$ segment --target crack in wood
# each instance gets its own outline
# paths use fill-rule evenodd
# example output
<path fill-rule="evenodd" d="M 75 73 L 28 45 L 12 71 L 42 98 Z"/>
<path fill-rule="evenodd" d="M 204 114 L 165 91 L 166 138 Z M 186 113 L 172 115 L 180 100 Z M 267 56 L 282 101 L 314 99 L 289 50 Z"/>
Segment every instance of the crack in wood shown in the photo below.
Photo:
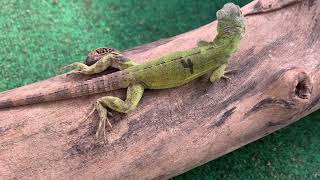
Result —
<path fill-rule="evenodd" d="M 281 4 L 277 7 L 276 8 L 273 4 L 269 4 L 267 8 L 263 7 L 261 1 L 258 1 L 254 6 L 254 7 L 253 11 L 249 12 L 243 15 L 246 16 L 244 17 L 251 16 L 261 14 L 269 13 L 273 12 L 286 8 L 293 6 L 297 4 L 299 4 L 303 2 L 303 0 L 293 0 L 295 1 L 290 1 L 283 4 Z"/>
<path fill-rule="evenodd" d="M 236 108 L 237 107 L 232 107 L 232 108 L 225 112 L 223 114 L 219 120 L 209 127 L 211 128 L 215 127 L 219 127 L 223 125 L 224 123 L 225 125 L 226 120 L 235 112 Z"/>
<path fill-rule="evenodd" d="M 282 107 L 289 110 L 295 109 L 296 104 L 293 102 L 285 100 L 280 98 L 273 97 L 269 97 L 260 101 L 253 106 L 244 116 L 247 117 L 254 113 L 258 113 L 257 112 L 262 110 L 268 108 L 276 106 Z"/>

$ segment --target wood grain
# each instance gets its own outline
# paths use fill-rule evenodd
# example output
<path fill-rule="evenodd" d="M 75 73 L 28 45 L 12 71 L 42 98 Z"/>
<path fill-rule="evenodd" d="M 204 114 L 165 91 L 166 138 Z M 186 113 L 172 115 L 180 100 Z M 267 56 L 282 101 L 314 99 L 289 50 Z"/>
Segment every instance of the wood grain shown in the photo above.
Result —
<path fill-rule="evenodd" d="M 95 141 L 94 136 L 98 119 L 96 115 L 87 120 L 82 120 L 90 111 L 96 99 L 106 94 L 111 94 L 123 97 L 125 90 L 68 100 L 0 110 L 0 179 L 39 179 L 167 179 L 214 159 L 275 131 L 318 109 L 320 105 L 320 74 L 318 73 L 320 65 L 320 15 L 320 2 L 316 0 L 298 1 L 287 6 L 282 0 L 261 0 L 255 1 L 243 8 L 247 24 L 246 35 L 238 50 L 231 60 L 229 68 L 238 70 L 227 82 L 223 80 L 210 84 L 202 78 L 180 88 L 164 90 L 146 91 L 140 106 L 133 112 L 127 115 L 116 114 L 112 119 L 114 128 L 107 133 L 107 143 Z M 199 40 L 212 40 L 215 34 L 216 21 L 187 33 L 128 50 L 125 54 L 141 63 L 173 51 L 184 50 L 194 47 Z M 31 92 L 39 92 L 63 83 L 73 83 L 89 77 L 68 77 L 61 75 L 48 80 L 32 84 L 3 93 L 0 98 L 12 97 Z"/>

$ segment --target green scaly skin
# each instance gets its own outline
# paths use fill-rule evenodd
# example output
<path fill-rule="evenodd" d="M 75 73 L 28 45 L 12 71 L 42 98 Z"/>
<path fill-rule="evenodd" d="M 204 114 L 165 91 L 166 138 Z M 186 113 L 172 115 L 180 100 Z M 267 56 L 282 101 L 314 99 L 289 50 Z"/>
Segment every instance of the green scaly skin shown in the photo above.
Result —
<path fill-rule="evenodd" d="M 217 12 L 218 24 L 217 30 L 218 34 L 212 42 L 200 41 L 198 47 L 185 51 L 180 51 L 171 53 L 150 61 L 144 64 L 138 64 L 131 60 L 126 58 L 118 52 L 109 48 L 100 48 L 88 55 L 89 60 L 97 60 L 94 64 L 89 66 L 82 63 L 74 63 L 65 67 L 75 67 L 75 70 L 69 73 L 94 74 L 104 71 L 110 66 L 122 70 L 115 73 L 91 80 L 90 82 L 81 83 L 75 86 L 69 86 L 61 88 L 49 94 L 33 96 L 24 99 L 0 101 L 0 109 L 15 106 L 63 99 L 76 97 L 85 95 L 81 89 L 85 86 L 89 89 L 93 89 L 98 91 L 92 91 L 86 94 L 91 94 L 123 88 L 127 87 L 127 97 L 124 101 L 117 97 L 107 96 L 98 99 L 95 104 L 95 110 L 99 113 L 100 120 L 96 134 L 97 138 L 102 131 L 105 138 L 105 128 L 106 124 L 111 128 L 112 126 L 108 119 L 108 112 L 107 108 L 123 113 L 128 113 L 135 109 L 143 95 L 144 89 L 161 89 L 177 87 L 185 84 L 201 76 L 209 74 L 211 83 L 223 77 L 230 57 L 236 50 L 245 32 L 244 18 L 238 6 L 228 2 L 222 9 Z M 104 90 L 101 92 L 101 82 L 103 81 Z M 93 56 L 98 53 L 99 56 Z M 62 92 L 66 93 L 61 96 Z"/>
<path fill-rule="evenodd" d="M 124 65 L 119 65 L 119 69 L 120 69 L 127 74 L 129 80 L 127 94 L 127 99 L 124 101 L 116 97 L 109 96 L 103 97 L 97 100 L 96 107 L 100 117 L 100 121 L 96 135 L 97 137 L 102 129 L 105 134 L 104 126 L 106 121 L 111 128 L 111 125 L 107 118 L 107 108 L 109 108 L 122 113 L 126 113 L 130 112 L 136 108 L 142 96 L 145 89 L 161 89 L 177 87 L 185 84 L 199 77 L 209 73 L 211 74 L 210 79 L 211 82 L 219 79 L 224 76 L 228 60 L 238 47 L 241 39 L 244 35 L 245 29 L 244 19 L 239 7 L 231 3 L 227 3 L 222 9 L 217 12 L 218 24 L 218 34 L 213 42 L 200 42 L 199 47 L 186 51 L 174 52 L 143 64 L 139 65 L 135 64 L 132 60 L 127 61 Z M 76 65 L 82 73 L 88 73 L 90 67 L 82 68 L 78 65 Z M 100 64 L 109 64 L 100 69 L 95 72 L 99 72 L 112 64 L 110 61 L 106 61 Z"/>

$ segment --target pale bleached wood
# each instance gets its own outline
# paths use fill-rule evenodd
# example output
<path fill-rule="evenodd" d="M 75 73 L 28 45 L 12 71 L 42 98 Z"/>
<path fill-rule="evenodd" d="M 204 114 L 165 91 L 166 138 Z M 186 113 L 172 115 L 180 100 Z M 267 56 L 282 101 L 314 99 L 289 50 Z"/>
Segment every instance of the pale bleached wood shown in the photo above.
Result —
<path fill-rule="evenodd" d="M 320 66 L 320 22 L 320 3 L 316 0 L 307 0 L 287 5 L 283 3 L 292 1 L 270 0 L 255 1 L 243 8 L 245 14 L 251 13 L 247 18 L 247 33 L 239 49 L 230 62 L 230 69 L 238 69 L 237 73 L 231 76 L 232 80 L 228 82 L 222 80 L 212 85 L 204 80 L 199 80 L 179 88 L 165 90 L 147 91 L 139 107 L 133 112 L 127 115 L 116 114 L 113 120 L 114 128 L 107 133 L 107 144 L 99 143 L 94 140 L 97 117 L 95 116 L 86 121 L 80 120 L 89 113 L 96 98 L 104 94 L 87 97 L 9 109 L 0 110 L 0 179 L 40 178 L 65 179 L 164 179 L 177 175 L 247 144 L 291 123 L 319 108 L 320 89 L 318 70 Z M 195 46 L 198 40 L 212 40 L 215 34 L 216 21 L 198 29 L 172 38 L 141 46 L 126 52 L 127 55 L 141 63 L 169 52 L 188 49 Z M 63 75 L 51 79 L 26 86 L 1 94 L 1 98 L 20 95 L 25 93 L 42 91 L 42 87 L 53 87 L 61 83 L 77 81 L 82 78 L 67 77 Z M 111 92 L 123 97 L 124 91 Z M 261 14 L 256 11 L 271 11 Z M 273 11 L 269 9 L 278 8 Z"/>

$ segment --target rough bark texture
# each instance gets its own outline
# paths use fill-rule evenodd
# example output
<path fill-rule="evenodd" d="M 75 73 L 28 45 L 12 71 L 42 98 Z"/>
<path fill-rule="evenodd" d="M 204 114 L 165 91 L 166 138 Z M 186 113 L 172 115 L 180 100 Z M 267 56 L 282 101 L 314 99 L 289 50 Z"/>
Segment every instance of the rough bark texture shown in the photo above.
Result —
<path fill-rule="evenodd" d="M 255 1 L 243 8 L 243 12 L 247 15 L 247 33 L 238 51 L 232 58 L 229 69 L 239 69 L 229 82 L 221 81 L 211 84 L 203 80 L 199 80 L 179 88 L 164 90 L 146 91 L 141 104 L 135 111 L 127 115 L 116 114 L 113 120 L 114 128 L 107 133 L 107 144 L 95 142 L 94 137 L 98 118 L 95 116 L 86 121 L 82 120 L 90 111 L 95 100 L 104 94 L 56 102 L 26 106 L 12 109 L 0 110 L 0 174 L 3 179 L 24 178 L 84 179 L 91 178 L 124 179 L 164 179 L 177 175 L 247 144 L 291 123 L 319 108 L 320 102 L 320 76 L 318 72 L 320 65 L 320 2 L 316 0 L 294 1 L 270 0 Z M 181 35 L 128 50 L 125 54 L 141 63 L 147 59 L 158 57 L 168 52 L 186 49 L 196 46 L 197 41 L 213 39 L 216 26 L 216 21 L 198 29 Z M 45 81 L 36 83 L 7 92 L 1 98 L 31 92 L 40 92 L 42 88 L 68 82 L 77 81 L 84 77 L 66 77 L 62 75 Z M 111 93 L 123 97 L 124 90 Z"/>

